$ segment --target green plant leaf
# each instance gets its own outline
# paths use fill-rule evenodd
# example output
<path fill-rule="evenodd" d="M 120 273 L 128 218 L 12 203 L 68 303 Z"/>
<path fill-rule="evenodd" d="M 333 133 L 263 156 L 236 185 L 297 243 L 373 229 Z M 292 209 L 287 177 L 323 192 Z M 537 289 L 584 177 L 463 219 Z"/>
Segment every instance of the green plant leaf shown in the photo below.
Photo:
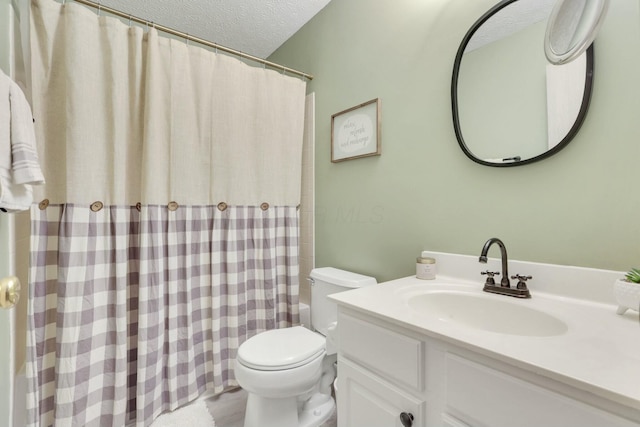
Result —
<path fill-rule="evenodd" d="M 632 268 L 625 276 L 626 280 L 630 282 L 636 283 L 640 283 L 640 268 Z"/>

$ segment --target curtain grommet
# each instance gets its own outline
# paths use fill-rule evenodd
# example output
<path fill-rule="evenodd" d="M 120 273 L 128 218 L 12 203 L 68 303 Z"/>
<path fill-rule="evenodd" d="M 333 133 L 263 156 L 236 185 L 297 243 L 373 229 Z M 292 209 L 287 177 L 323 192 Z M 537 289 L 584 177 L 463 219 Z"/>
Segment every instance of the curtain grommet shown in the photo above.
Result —
<path fill-rule="evenodd" d="M 101 210 L 104 206 L 102 202 L 98 201 L 96 201 L 90 205 L 90 209 L 94 212 L 97 212 Z"/>
<path fill-rule="evenodd" d="M 170 212 L 171 211 L 176 211 L 178 209 L 179 205 L 177 202 L 173 201 L 171 201 L 167 206 Z"/>
<path fill-rule="evenodd" d="M 263 211 L 265 211 L 269 209 L 269 204 L 266 202 L 265 202 L 261 204 L 260 207 Z"/>
<path fill-rule="evenodd" d="M 45 210 L 49 205 L 50 204 L 49 199 L 43 199 L 39 204 L 38 206 L 40 210 Z"/>
<path fill-rule="evenodd" d="M 135 207 L 138 212 L 142 211 L 141 210 L 142 205 L 141 202 L 137 202 L 139 203 L 136 203 Z"/>
<path fill-rule="evenodd" d="M 217 206 L 218 210 L 223 211 L 225 211 L 228 207 L 228 205 L 224 202 L 219 202 Z"/>

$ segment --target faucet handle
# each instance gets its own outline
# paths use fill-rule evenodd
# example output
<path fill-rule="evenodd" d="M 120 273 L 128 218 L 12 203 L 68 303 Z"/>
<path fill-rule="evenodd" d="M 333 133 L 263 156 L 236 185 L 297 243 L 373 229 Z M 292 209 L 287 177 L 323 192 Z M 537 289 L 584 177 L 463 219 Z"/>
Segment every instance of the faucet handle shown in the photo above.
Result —
<path fill-rule="evenodd" d="M 526 281 L 533 278 L 532 277 L 531 275 L 527 276 L 523 276 L 518 274 L 515 275 L 511 276 L 511 279 L 518 279 L 518 282 L 516 288 L 519 289 L 527 289 Z"/>
<path fill-rule="evenodd" d="M 486 271 L 481 272 L 481 275 L 487 275 L 487 278 L 485 284 L 488 285 L 495 285 L 494 275 L 495 276 L 501 274 L 498 272 L 493 272 L 488 270 Z"/>
<path fill-rule="evenodd" d="M 500 274 L 500 272 L 493 272 L 486 270 L 488 271 L 485 271 L 481 272 L 481 275 L 488 275 L 490 279 L 491 278 L 495 276 Z"/>

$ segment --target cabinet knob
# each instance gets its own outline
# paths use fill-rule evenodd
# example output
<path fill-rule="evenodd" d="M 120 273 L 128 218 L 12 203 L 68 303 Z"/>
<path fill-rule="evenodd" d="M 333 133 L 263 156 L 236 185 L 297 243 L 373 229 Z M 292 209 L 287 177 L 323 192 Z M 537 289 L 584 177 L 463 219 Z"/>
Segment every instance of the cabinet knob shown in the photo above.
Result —
<path fill-rule="evenodd" d="M 403 426 L 406 427 L 411 427 L 413 423 L 414 417 L 411 413 L 403 412 L 400 415 L 400 420 Z"/>

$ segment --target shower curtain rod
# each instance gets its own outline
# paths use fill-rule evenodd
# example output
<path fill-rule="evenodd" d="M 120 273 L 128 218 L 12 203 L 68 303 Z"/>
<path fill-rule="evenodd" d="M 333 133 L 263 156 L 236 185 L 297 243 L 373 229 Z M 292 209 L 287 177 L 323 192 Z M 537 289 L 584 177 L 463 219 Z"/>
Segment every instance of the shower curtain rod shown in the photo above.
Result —
<path fill-rule="evenodd" d="M 284 66 L 267 60 L 205 40 L 174 29 L 145 20 L 89 0 L 72 0 L 74 1 L 96 9 L 99 11 L 104 11 L 122 18 L 127 19 L 131 22 L 135 22 L 140 24 L 153 26 L 157 30 L 191 41 L 246 59 L 280 70 L 284 73 L 288 73 L 312 80 L 313 75 Z"/>

